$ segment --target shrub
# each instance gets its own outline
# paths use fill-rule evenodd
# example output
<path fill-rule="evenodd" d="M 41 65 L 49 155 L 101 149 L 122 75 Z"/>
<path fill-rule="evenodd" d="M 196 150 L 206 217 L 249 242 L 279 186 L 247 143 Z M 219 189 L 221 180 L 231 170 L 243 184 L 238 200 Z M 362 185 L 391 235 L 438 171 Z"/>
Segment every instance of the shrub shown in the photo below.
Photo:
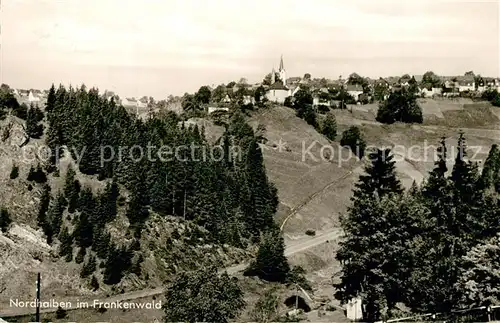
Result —
<path fill-rule="evenodd" d="M 10 179 L 16 179 L 19 175 L 19 167 L 17 165 L 13 165 L 10 175 Z"/>
<path fill-rule="evenodd" d="M 307 230 L 306 230 L 305 234 L 309 236 L 315 236 L 316 234 L 315 230 L 309 229 Z"/>
<path fill-rule="evenodd" d="M 12 222 L 10 215 L 7 210 L 8 209 L 2 208 L 0 210 L 0 228 L 2 232 L 7 232 L 7 231 L 9 227 Z"/>
<path fill-rule="evenodd" d="M 63 318 L 67 317 L 67 311 L 65 310 L 59 306 L 56 311 L 56 318 L 59 319 L 63 319 Z"/>
<path fill-rule="evenodd" d="M 353 153 L 359 158 L 363 158 L 365 151 L 366 143 L 358 127 L 352 126 L 342 133 L 342 137 L 340 142 L 341 146 L 349 147 Z"/>

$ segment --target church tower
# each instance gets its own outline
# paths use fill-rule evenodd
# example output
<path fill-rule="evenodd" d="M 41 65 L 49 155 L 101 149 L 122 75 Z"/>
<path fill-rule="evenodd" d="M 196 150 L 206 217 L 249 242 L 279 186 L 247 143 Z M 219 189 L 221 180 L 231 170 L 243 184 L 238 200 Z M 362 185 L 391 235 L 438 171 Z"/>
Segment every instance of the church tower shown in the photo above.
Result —
<path fill-rule="evenodd" d="M 286 85 L 286 72 L 284 68 L 283 59 L 283 55 L 281 55 L 281 57 L 279 67 L 278 73 L 279 73 L 280 78 L 284 85 Z"/>
<path fill-rule="evenodd" d="M 273 68 L 271 74 L 271 84 L 274 84 L 276 81 L 276 73 L 274 67 Z"/>

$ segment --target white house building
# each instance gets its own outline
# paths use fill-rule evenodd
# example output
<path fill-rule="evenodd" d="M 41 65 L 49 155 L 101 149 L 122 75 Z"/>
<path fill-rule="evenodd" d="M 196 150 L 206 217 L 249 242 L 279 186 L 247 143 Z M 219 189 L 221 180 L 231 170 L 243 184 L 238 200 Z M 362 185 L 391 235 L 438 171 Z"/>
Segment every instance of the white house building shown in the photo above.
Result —
<path fill-rule="evenodd" d="M 359 100 L 359 96 L 363 93 L 363 88 L 361 85 L 357 84 L 353 85 L 347 85 L 346 88 L 347 93 L 350 95 L 357 101 Z"/>
<path fill-rule="evenodd" d="M 28 97 L 28 101 L 31 103 L 36 103 L 40 102 L 40 96 L 33 90 L 32 89 L 29 93 Z"/>
<path fill-rule="evenodd" d="M 208 114 L 212 114 L 214 112 L 219 111 L 223 111 L 228 112 L 229 110 L 229 108 L 225 107 L 208 107 Z"/>
<path fill-rule="evenodd" d="M 286 73 L 283 62 L 283 57 L 281 56 L 278 73 L 280 80 L 276 81 L 275 72 L 274 68 L 272 69 L 271 76 L 271 84 L 266 93 L 266 97 L 269 101 L 277 103 L 282 104 L 284 103 L 286 98 L 291 95 L 290 89 L 285 85 L 286 79 Z"/>
<path fill-rule="evenodd" d="M 133 98 L 124 98 L 123 100 L 122 98 L 121 104 L 125 107 L 137 107 L 138 105 L 137 99 Z"/>
<path fill-rule="evenodd" d="M 269 87 L 268 91 L 267 89 L 266 97 L 269 101 L 282 104 L 284 103 L 286 98 L 290 95 L 290 91 L 281 81 L 277 81 Z"/>
<path fill-rule="evenodd" d="M 463 92 L 470 91 L 470 92 L 475 91 L 475 82 L 473 77 L 469 77 L 466 76 L 462 77 L 457 78 L 458 88 L 459 92 Z"/>

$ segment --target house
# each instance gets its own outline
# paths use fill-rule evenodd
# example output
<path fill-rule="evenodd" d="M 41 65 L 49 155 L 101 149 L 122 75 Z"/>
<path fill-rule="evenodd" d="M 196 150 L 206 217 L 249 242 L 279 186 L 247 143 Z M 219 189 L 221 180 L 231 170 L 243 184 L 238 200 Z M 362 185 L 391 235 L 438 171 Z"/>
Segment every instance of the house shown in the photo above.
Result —
<path fill-rule="evenodd" d="M 40 102 L 40 98 L 41 92 L 38 90 L 30 90 L 28 96 L 28 101 L 31 103 L 36 103 Z"/>
<path fill-rule="evenodd" d="M 19 96 L 22 97 L 28 97 L 29 95 L 29 91 L 27 90 L 19 89 L 18 92 Z"/>
<path fill-rule="evenodd" d="M 288 88 L 280 81 L 277 81 L 270 86 L 266 93 L 266 97 L 269 101 L 278 103 L 283 104 L 290 93 Z"/>
<path fill-rule="evenodd" d="M 300 77 L 291 77 L 286 80 L 286 84 L 287 86 L 294 85 L 300 83 L 300 82 L 302 78 Z"/>
<path fill-rule="evenodd" d="M 255 98 L 249 95 L 245 95 L 244 97 L 243 95 L 243 104 L 246 105 L 251 104 L 255 104 Z"/>
<path fill-rule="evenodd" d="M 121 103 L 124 107 L 137 107 L 138 105 L 137 100 L 134 98 L 126 98 L 122 100 Z"/>
<path fill-rule="evenodd" d="M 225 107 L 208 107 L 208 114 L 211 114 L 216 111 L 223 111 L 228 112 L 229 110 L 229 108 Z"/>
<path fill-rule="evenodd" d="M 315 107 L 324 106 L 329 107 L 333 104 L 332 103 L 329 99 L 329 92 L 327 88 L 320 88 L 322 89 L 315 90 L 313 94 L 312 93 L 313 99 L 313 106 Z"/>
<path fill-rule="evenodd" d="M 345 87 L 348 94 L 351 95 L 357 102 L 359 99 L 359 95 L 363 93 L 363 88 L 361 85 L 357 84 L 353 85 L 350 84 Z"/>
<path fill-rule="evenodd" d="M 462 77 L 457 77 L 458 88 L 459 92 L 463 92 L 470 91 L 470 92 L 475 91 L 475 82 L 474 77 L 470 76 L 460 76 Z"/>
<path fill-rule="evenodd" d="M 223 103 L 227 103 L 231 102 L 231 100 L 228 94 L 227 93 L 222 101 Z"/>
<path fill-rule="evenodd" d="M 139 108 L 143 108 L 147 107 L 149 101 L 147 97 L 143 96 L 145 97 L 143 97 L 139 100 L 137 102 L 137 107 Z"/>

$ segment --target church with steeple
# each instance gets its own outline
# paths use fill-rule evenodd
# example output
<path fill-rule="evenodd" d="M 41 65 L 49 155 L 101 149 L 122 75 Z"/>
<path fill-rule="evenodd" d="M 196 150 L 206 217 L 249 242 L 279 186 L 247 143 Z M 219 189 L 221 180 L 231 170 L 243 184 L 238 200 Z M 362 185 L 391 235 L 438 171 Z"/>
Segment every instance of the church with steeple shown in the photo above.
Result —
<path fill-rule="evenodd" d="M 286 72 L 284 66 L 283 60 L 283 56 L 281 56 L 279 66 L 278 72 L 279 78 L 283 83 L 285 86 L 286 84 Z M 272 74 L 271 72 L 272 81 L 271 79 L 271 84 L 276 83 L 274 82 L 279 81 L 275 79 L 275 77 L 276 73 L 273 66 Z"/>
<path fill-rule="evenodd" d="M 274 66 L 271 73 L 271 84 L 266 94 L 266 96 L 269 101 L 283 104 L 285 100 L 289 95 L 289 90 L 286 86 L 286 72 L 284 66 L 283 60 L 283 56 L 281 56 L 279 66 L 278 73 L 276 73 Z M 279 79 L 278 81 L 276 78 L 276 74 L 278 74 Z"/>

